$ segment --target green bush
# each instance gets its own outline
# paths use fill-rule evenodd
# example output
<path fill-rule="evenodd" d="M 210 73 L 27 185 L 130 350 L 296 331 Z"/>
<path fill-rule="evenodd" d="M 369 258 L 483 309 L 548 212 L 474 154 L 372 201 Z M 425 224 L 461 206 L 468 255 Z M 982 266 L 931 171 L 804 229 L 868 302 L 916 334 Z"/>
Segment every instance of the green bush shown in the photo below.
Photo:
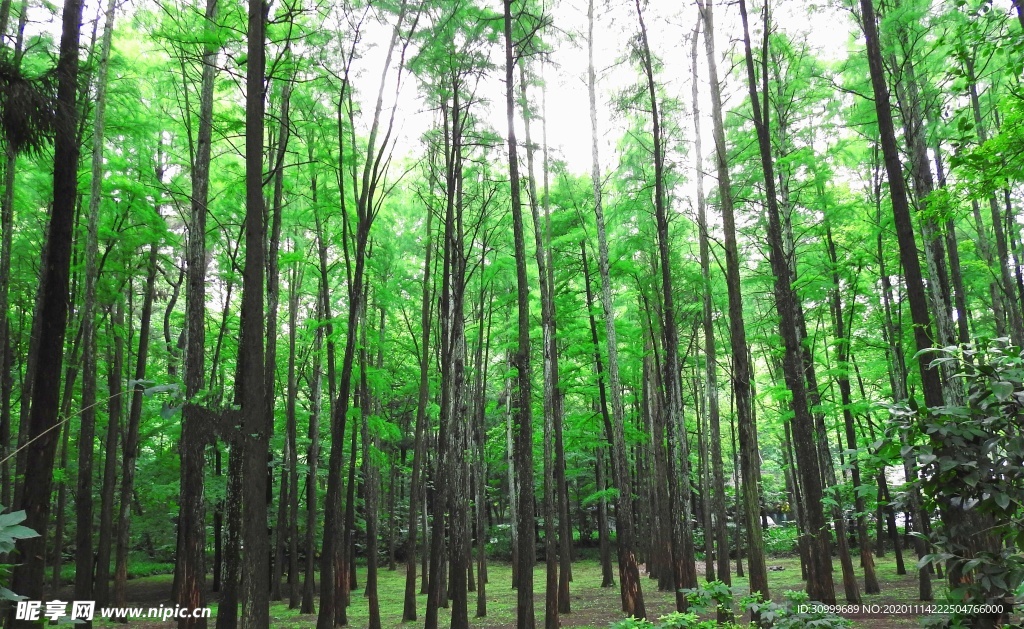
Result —
<path fill-rule="evenodd" d="M 764 547 L 766 553 L 773 556 L 786 555 L 790 555 L 797 552 L 797 548 L 799 532 L 795 522 L 788 522 L 781 525 L 772 527 L 764 528 L 763 533 Z"/>
<path fill-rule="evenodd" d="M 852 625 L 849 620 L 835 614 L 823 611 L 823 605 L 813 603 L 806 592 L 789 590 L 783 593 L 784 601 L 780 603 L 771 602 L 765 603 L 751 603 L 744 606 L 757 620 L 757 626 L 763 629 L 844 629 Z"/>
<path fill-rule="evenodd" d="M 5 555 L 14 551 L 16 540 L 34 538 L 40 536 L 37 532 L 20 524 L 26 519 L 25 510 L 0 514 L 0 554 Z M 9 582 L 14 564 L 0 564 L 0 600 L 13 601 L 24 599 L 6 587 Z M 4 510 L 4 506 L 0 506 L 0 513 Z"/>

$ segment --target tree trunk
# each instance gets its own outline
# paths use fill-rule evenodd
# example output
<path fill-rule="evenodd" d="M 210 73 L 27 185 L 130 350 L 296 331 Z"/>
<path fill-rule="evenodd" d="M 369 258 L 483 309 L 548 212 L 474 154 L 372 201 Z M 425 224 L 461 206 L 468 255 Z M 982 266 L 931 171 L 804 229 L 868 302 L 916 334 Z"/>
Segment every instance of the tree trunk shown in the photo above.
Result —
<path fill-rule="evenodd" d="M 601 299 L 605 324 L 612 408 L 612 457 L 615 483 L 619 491 L 616 506 L 617 528 L 617 544 L 622 608 L 625 613 L 640 618 L 646 618 L 646 611 L 635 552 L 632 491 L 632 487 L 626 456 L 623 420 L 624 414 L 621 394 L 614 309 L 611 292 L 609 252 L 602 203 L 596 104 L 596 76 L 593 63 L 593 0 L 588 5 L 588 84 L 592 137 L 592 183 L 595 199 L 594 207 L 598 239 L 598 262 L 601 285 Z"/>
<path fill-rule="evenodd" d="M 297 445 L 297 397 L 298 393 L 296 369 L 296 337 L 298 325 L 299 289 L 303 275 L 302 268 L 297 265 L 292 268 L 289 283 L 288 313 L 289 319 L 289 347 L 286 402 L 286 442 L 289 455 L 286 470 L 289 487 L 288 528 L 288 582 L 289 609 L 299 608 L 301 596 L 299 582 L 298 551 L 298 512 L 299 508 L 298 487 Z M 298 243 L 293 240 L 293 253 L 299 256 Z"/>
<path fill-rule="evenodd" d="M 595 451 L 596 482 L 601 495 L 598 514 L 598 529 L 602 575 L 602 587 L 614 587 L 615 583 L 611 563 L 607 500 L 604 495 L 606 487 L 605 473 L 605 465 L 602 459 L 604 445 L 598 445 Z M 581 240 L 582 263 L 584 274 L 588 315 L 594 352 L 596 373 L 599 391 L 599 400 L 600 410 L 605 426 L 605 433 L 610 446 L 612 430 L 607 398 L 598 334 L 594 312 L 589 267 L 586 252 L 586 243 Z"/>
<path fill-rule="evenodd" d="M 665 187 L 665 156 L 652 59 L 640 0 L 635 1 L 640 28 L 643 63 L 652 118 L 655 177 L 655 210 L 657 227 L 659 264 L 661 272 L 662 322 L 662 341 L 664 348 L 664 374 L 662 378 L 665 394 L 666 412 L 665 423 L 672 426 L 684 426 L 682 415 L 682 396 L 679 363 L 679 343 L 672 283 L 667 201 Z M 686 481 L 680 487 L 681 494 L 677 503 L 680 508 L 679 536 L 675 534 L 675 527 L 669 527 L 669 546 L 677 611 L 683 612 L 687 607 L 687 599 L 681 589 L 697 587 L 693 543 L 689 454 L 686 438 L 679 441 L 682 448 L 680 476 Z M 655 458 L 665 457 L 665 448 L 660 442 L 656 444 Z"/>
<path fill-rule="evenodd" d="M 212 118 L 214 81 L 216 76 L 216 49 L 208 44 L 204 49 L 200 96 L 199 125 L 192 175 L 191 212 L 188 233 L 186 303 L 185 398 L 190 400 L 206 387 L 205 381 L 206 237 L 206 227 L 213 126 Z M 177 603 L 186 608 L 196 609 L 205 606 L 205 558 L 206 536 L 205 509 L 205 450 L 212 436 L 192 406 L 186 403 L 182 411 L 179 520 L 179 548 L 177 553 L 179 581 Z M 209 35 L 214 27 L 218 0 L 207 0 L 204 18 L 204 31 Z M 208 624 L 205 618 L 183 618 L 178 620 L 178 629 L 206 629 Z"/>
<path fill-rule="evenodd" d="M 415 426 L 413 462 L 411 475 L 408 520 L 408 536 L 406 566 L 406 576 L 403 611 L 403 621 L 416 621 L 416 560 L 418 524 L 422 481 L 422 470 L 425 446 L 424 441 L 427 421 L 426 408 L 429 398 L 430 336 L 432 307 L 431 260 L 433 249 L 431 227 L 433 212 L 428 210 L 426 222 L 425 247 L 420 318 L 419 367 L 419 380 Z"/>
<path fill-rule="evenodd" d="M 518 151 L 514 124 L 515 108 L 514 67 L 515 62 L 512 28 L 513 18 L 511 0 L 504 0 L 505 91 L 513 230 L 516 270 L 517 302 L 518 306 L 517 347 L 512 361 L 517 373 L 516 390 L 511 400 L 512 411 L 517 428 L 515 448 L 518 473 L 515 480 L 519 503 L 518 523 L 519 539 L 517 613 L 516 629 L 533 629 L 535 625 L 533 594 L 533 569 L 535 562 L 532 400 L 531 389 L 529 294 L 526 265 L 526 250 L 519 176 Z"/>
<path fill-rule="evenodd" d="M 53 201 L 47 231 L 45 265 L 42 271 L 41 306 L 39 312 L 41 328 L 35 377 L 48 380 L 61 372 L 67 317 L 72 238 L 77 191 L 77 172 L 79 149 L 77 139 L 78 113 L 77 96 L 79 65 L 79 38 L 82 9 L 82 0 L 66 0 L 63 9 L 60 49 L 56 69 L 57 80 L 56 129 L 54 148 Z M 34 387 L 28 421 L 24 490 L 18 506 L 26 511 L 24 526 L 41 533 L 47 529 L 58 432 L 58 387 L 42 385 Z M 41 600 L 43 595 L 45 539 L 41 536 L 19 541 L 22 560 L 13 570 L 12 589 L 30 599 Z M 28 627 L 33 624 L 28 621 L 14 621 L 12 627 Z"/>
<path fill-rule="evenodd" d="M 273 428 L 266 408 L 264 339 L 265 211 L 263 188 L 265 83 L 265 35 L 266 17 L 265 4 L 259 0 L 249 0 L 248 13 L 246 86 L 245 162 L 246 185 L 245 244 L 239 349 L 242 432 L 240 436 L 245 482 L 241 489 L 242 546 L 241 567 L 241 629 L 266 629 L 269 625 L 269 569 L 267 517 L 267 468 L 270 434 Z"/>
<path fill-rule="evenodd" d="M 712 289 L 710 275 L 710 252 L 703 181 L 703 158 L 700 139 L 699 95 L 697 79 L 697 45 L 700 26 L 699 21 L 694 33 L 691 52 L 693 79 L 692 92 L 695 132 L 695 152 L 699 241 L 702 284 L 702 305 L 705 363 L 705 386 L 706 414 L 708 419 L 712 478 L 710 508 L 713 521 L 715 543 L 717 547 L 717 578 L 727 585 L 731 584 L 729 561 L 727 519 L 725 507 L 725 484 L 721 440 L 721 431 L 717 379 L 717 348 L 714 333 Z M 706 529 L 705 536 L 711 536 L 711 531 Z M 719 618 L 720 622 L 726 622 L 729 618 Z"/>
<path fill-rule="evenodd" d="M 123 404 L 122 380 L 124 359 L 123 338 L 119 332 L 124 324 L 124 301 L 118 300 L 116 305 L 112 307 L 109 334 L 113 344 L 113 351 L 107 362 L 108 397 L 108 421 L 106 429 L 104 467 L 99 524 L 99 531 L 114 531 L 114 514 L 115 492 L 118 459 L 117 450 Z M 93 595 L 98 606 L 106 606 L 109 602 L 110 583 L 109 582 L 112 534 L 99 535 L 96 555 L 95 586 Z"/>
<path fill-rule="evenodd" d="M 278 322 L 278 312 L 280 300 L 280 280 L 279 257 L 282 223 L 283 189 L 285 161 L 289 137 L 289 112 L 291 89 L 291 80 L 285 77 L 281 91 L 280 122 L 277 146 L 271 159 L 271 167 L 274 173 L 274 184 L 270 219 L 269 240 L 267 244 L 266 279 L 266 292 L 267 302 L 266 315 L 264 385 L 267 422 L 273 427 L 277 395 L 276 378 Z M 281 583 L 283 575 L 285 556 L 289 542 L 288 511 L 292 497 L 289 492 L 288 471 L 293 464 L 295 453 L 288 448 L 289 444 L 286 436 L 283 454 L 278 516 L 274 532 L 276 549 L 270 586 L 271 600 L 282 600 Z M 288 56 L 290 49 L 286 42 L 284 55 Z M 272 478 L 268 478 L 268 484 L 272 486 Z"/>
<path fill-rule="evenodd" d="M 895 223 L 914 328 L 914 334 L 925 405 L 932 409 L 944 404 L 941 379 L 937 370 L 929 368 L 930 356 L 923 351 L 932 346 L 929 335 L 930 321 L 911 220 L 908 201 L 892 121 L 889 97 L 885 79 L 872 0 L 861 0 L 862 18 L 882 147 L 888 176 Z M 963 509 L 960 505 L 940 504 L 943 522 L 951 542 L 963 549 L 963 554 L 953 562 L 948 572 L 952 588 L 959 585 L 959 565 L 979 552 L 993 550 L 990 536 L 978 535 L 978 531 L 988 530 L 988 517 Z M 947 446 L 941 443 L 936 444 L 938 454 Z"/>
<path fill-rule="evenodd" d="M 783 369 L 787 387 L 791 393 L 796 433 L 796 449 L 806 502 L 807 519 L 810 537 L 810 562 L 807 586 L 810 599 L 830 604 L 835 602 L 828 534 L 822 504 L 822 490 L 820 466 L 813 442 L 814 426 L 808 407 L 807 390 L 802 371 L 801 347 L 797 331 L 797 299 L 791 283 L 791 274 L 786 259 L 776 189 L 767 112 L 762 117 L 750 40 L 745 0 L 740 0 L 740 8 L 744 29 L 744 43 L 748 85 L 765 184 L 768 222 L 768 237 L 776 305 L 779 312 L 779 327 L 785 350 Z M 767 577 L 763 556 L 751 551 L 749 563 L 751 591 L 759 591 L 762 584 L 767 588 Z M 745 513 L 752 538 L 750 545 L 752 551 L 759 547 L 761 531 L 754 521 L 760 519 L 758 503 L 748 499 L 745 503 Z M 752 465 L 750 470 L 744 469 L 744 484 L 750 482 L 750 476 L 757 473 Z M 767 91 L 761 87 L 766 100 Z M 761 78 L 767 84 L 767 76 Z"/>
<path fill-rule="evenodd" d="M 142 409 L 150 335 L 151 319 L 157 268 L 158 245 L 154 242 L 150 247 L 145 291 L 140 319 L 138 352 L 132 388 L 132 399 L 123 446 L 122 463 L 122 474 L 119 509 L 117 522 L 116 563 L 113 601 L 115 606 L 124 606 L 127 600 L 126 588 L 131 519 L 131 506 L 134 493 L 134 483 L 136 468 L 136 462 L 139 452 L 139 432 L 142 413 Z"/>
<path fill-rule="evenodd" d="M 557 539 L 555 525 L 555 472 L 554 425 L 561 420 L 554 415 L 560 411 L 558 383 L 558 365 L 553 288 L 549 282 L 549 253 L 545 251 L 545 241 L 541 232 L 542 228 L 538 206 L 533 143 L 531 136 L 531 121 L 533 113 L 529 110 L 524 65 L 521 61 L 519 67 L 520 82 L 519 86 L 523 110 L 527 163 L 529 203 L 534 227 L 535 253 L 541 298 L 541 319 L 543 342 L 543 398 L 544 420 L 543 431 L 544 453 L 543 471 L 544 483 L 543 502 L 546 575 L 545 594 L 545 629 L 559 628 L 559 596 Z"/>
<path fill-rule="evenodd" d="M 759 519 L 760 489 L 751 479 L 756 478 L 756 467 L 759 461 L 756 446 L 756 425 L 751 414 L 751 369 L 749 364 L 739 272 L 739 253 L 737 244 L 733 200 L 728 170 L 720 87 L 718 82 L 717 61 L 714 45 L 713 10 L 712 1 L 700 4 L 703 19 L 705 44 L 711 90 L 716 159 L 719 184 L 719 193 L 725 235 L 726 275 L 728 290 L 733 373 L 734 405 L 736 409 L 740 443 L 740 463 L 743 474 L 743 504 L 748 518 Z M 750 590 L 760 592 L 766 600 L 769 596 L 766 573 L 763 557 L 752 558 Z M 831 575 L 829 570 L 827 582 L 823 583 L 825 593 L 830 589 Z M 750 529 L 760 535 L 760 528 L 755 523 Z M 751 545 L 756 550 L 764 545 L 756 543 Z"/>
<path fill-rule="evenodd" d="M 851 478 L 854 489 L 857 533 L 861 564 L 865 577 L 865 590 L 867 594 L 875 594 L 881 591 L 876 575 L 865 513 L 866 507 L 863 493 L 860 491 L 861 483 L 860 468 L 856 452 L 858 448 L 853 415 L 851 408 L 852 402 L 848 360 L 849 348 L 852 338 L 852 329 L 847 330 L 844 324 L 838 259 L 830 225 L 826 222 L 826 240 L 833 280 L 832 301 L 833 318 L 837 345 L 837 360 L 839 371 L 837 378 L 842 402 L 846 442 L 846 446 L 852 453 Z M 854 301 L 857 296 L 854 288 Z"/>
<path fill-rule="evenodd" d="M 317 503 L 317 469 L 319 465 L 319 423 L 321 411 L 322 389 L 322 349 L 324 333 L 324 326 L 318 326 L 315 333 L 313 352 L 313 372 L 310 396 L 310 413 L 307 431 L 309 442 L 307 455 L 306 494 L 306 525 L 304 550 L 305 554 L 305 567 L 300 614 L 315 614 L 314 601 L 315 586 Z M 312 180 L 312 201 L 316 204 L 316 180 L 315 175 Z M 319 319 L 323 318 L 324 304 L 318 300 L 317 314 Z M 317 297 L 323 296 L 321 290 Z"/>

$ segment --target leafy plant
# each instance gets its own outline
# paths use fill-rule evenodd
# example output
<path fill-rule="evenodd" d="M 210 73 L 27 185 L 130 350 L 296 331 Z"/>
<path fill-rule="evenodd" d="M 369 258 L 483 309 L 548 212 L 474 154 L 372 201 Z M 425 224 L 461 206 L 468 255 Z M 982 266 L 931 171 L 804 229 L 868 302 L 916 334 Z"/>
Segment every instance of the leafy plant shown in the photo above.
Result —
<path fill-rule="evenodd" d="M 1019 551 L 1024 541 L 1024 437 L 1018 430 L 1024 406 L 1024 355 L 1006 339 L 996 339 L 958 348 L 944 348 L 932 365 L 953 362 L 966 385 L 966 405 L 923 409 L 914 405 L 892 409 L 904 444 L 903 453 L 915 458 L 922 471 L 920 482 L 924 493 L 943 514 L 930 539 L 935 550 L 921 559 L 919 566 L 946 561 L 950 579 L 949 602 L 982 604 L 1001 603 L 1014 596 L 1024 582 L 1024 555 Z"/>
<path fill-rule="evenodd" d="M 656 625 L 645 619 L 638 619 L 631 616 L 631 617 L 610 623 L 609 625 L 610 629 L 656 629 Z"/>
<path fill-rule="evenodd" d="M 824 611 L 824 605 L 810 601 L 810 597 L 806 592 L 789 590 L 783 593 L 784 601 L 779 603 L 773 602 L 764 603 L 754 602 L 743 606 L 744 610 L 749 609 L 756 620 L 757 626 L 763 629 L 771 628 L 776 629 L 840 629 L 852 626 L 849 620 L 835 614 Z"/>
<path fill-rule="evenodd" d="M 13 551 L 17 540 L 34 538 L 40 535 L 35 531 L 20 524 L 26 519 L 25 510 L 0 514 L 0 554 L 5 555 Z M 0 564 L 0 600 L 15 601 L 25 599 L 4 586 L 10 578 L 14 564 Z M 4 507 L 0 506 L 0 512 Z"/>

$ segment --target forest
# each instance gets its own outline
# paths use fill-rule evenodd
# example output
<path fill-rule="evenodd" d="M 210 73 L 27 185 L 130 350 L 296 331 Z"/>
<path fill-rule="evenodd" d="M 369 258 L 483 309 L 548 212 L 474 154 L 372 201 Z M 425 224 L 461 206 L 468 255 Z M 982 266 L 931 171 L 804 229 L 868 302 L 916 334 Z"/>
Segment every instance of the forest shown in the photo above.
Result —
<path fill-rule="evenodd" d="M 1024 581 L 1024 0 L 755 0 L 672 2 L 587 0 L 136 0 L 0 0 L 0 205 L 0 610 L 5 628 L 49 623 L 201 629 L 356 626 L 669 628 L 1020 627 Z M 160 607 L 159 622 L 130 606 Z"/>

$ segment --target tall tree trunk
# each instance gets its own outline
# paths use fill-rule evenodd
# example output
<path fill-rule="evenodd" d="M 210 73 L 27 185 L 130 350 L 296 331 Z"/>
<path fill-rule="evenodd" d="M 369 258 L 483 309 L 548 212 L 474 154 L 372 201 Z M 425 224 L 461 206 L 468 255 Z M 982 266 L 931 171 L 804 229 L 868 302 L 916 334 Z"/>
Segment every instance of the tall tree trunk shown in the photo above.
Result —
<path fill-rule="evenodd" d="M 265 207 L 263 192 L 265 81 L 265 37 L 266 15 L 265 4 L 258 0 L 250 0 L 248 7 L 245 150 L 246 211 L 245 216 L 245 251 L 239 348 L 242 431 L 240 437 L 245 481 L 241 493 L 242 543 L 241 570 L 241 629 L 264 629 L 269 627 L 269 569 L 267 517 L 267 466 L 270 434 L 273 428 L 266 407 L 264 343 Z"/>
<path fill-rule="evenodd" d="M 122 452 L 122 474 L 119 509 L 117 521 L 116 564 L 113 599 L 115 605 L 124 606 L 127 600 L 126 588 L 131 519 L 131 507 L 134 494 L 134 482 L 136 470 L 136 462 L 139 452 L 139 435 L 146 374 L 153 302 L 157 269 L 158 246 L 154 242 L 150 247 L 147 265 L 147 275 L 139 328 L 139 341 L 132 390 L 132 398 Z"/>
<path fill-rule="evenodd" d="M 721 98 L 714 41 L 713 12 L 712 0 L 700 3 L 704 26 L 705 47 L 709 70 L 709 82 L 711 89 L 716 160 L 719 185 L 719 195 L 723 219 L 731 340 L 733 367 L 733 395 L 739 429 L 740 453 L 743 481 L 743 500 L 747 516 L 759 519 L 760 488 L 752 481 L 756 476 L 756 467 L 759 463 L 756 442 L 756 425 L 751 413 L 751 369 L 749 364 L 739 272 L 739 253 L 736 238 L 735 218 L 730 176 L 728 169 Z M 758 591 L 767 599 L 769 595 L 763 557 L 759 557 L 751 568 L 751 592 Z M 822 586 L 822 595 L 831 590 L 831 570 Z M 756 551 L 762 544 L 751 544 Z M 755 524 L 751 528 L 761 533 Z"/>
<path fill-rule="evenodd" d="M 621 599 L 623 611 L 638 618 L 646 618 L 646 611 L 635 552 L 632 489 L 625 447 L 624 416 L 620 382 L 614 309 L 611 292 L 609 252 L 602 203 L 596 100 L 596 75 L 593 62 L 593 0 L 588 5 L 588 85 L 592 138 L 592 183 L 595 200 L 594 208 L 598 239 L 598 264 L 601 283 L 601 299 L 605 324 L 612 412 L 611 432 L 614 478 L 618 493 L 616 508 L 617 526 L 617 543 Z"/>
<path fill-rule="evenodd" d="M 832 278 L 833 282 L 832 299 L 833 318 L 837 344 L 837 361 L 839 372 L 837 378 L 842 402 L 846 442 L 846 447 L 852 452 L 851 477 L 854 489 L 857 533 L 861 564 L 865 577 L 865 590 L 867 594 L 875 594 L 881 591 L 875 571 L 870 539 L 868 535 L 864 495 L 860 490 L 861 482 L 860 467 L 856 453 L 857 443 L 853 413 L 851 409 L 852 399 L 848 362 L 849 348 L 852 338 L 852 331 L 846 328 L 843 316 L 838 260 L 830 224 L 826 223 L 826 241 L 829 258 L 832 268 Z M 855 301 L 851 300 L 851 322 L 853 311 Z"/>
<path fill-rule="evenodd" d="M 608 406 L 606 388 L 597 327 L 594 312 L 589 265 L 587 258 L 585 241 L 581 241 L 582 264 L 584 275 L 587 308 L 594 354 L 599 393 L 599 409 L 604 422 L 606 439 L 609 445 L 611 444 L 612 428 Z M 596 446 L 595 455 L 596 481 L 601 498 L 598 508 L 598 529 L 602 575 L 602 587 L 614 587 L 615 583 L 610 559 L 610 538 L 608 522 L 608 504 L 604 494 L 606 488 L 605 467 L 602 455 L 605 445 Z"/>
<path fill-rule="evenodd" d="M 433 212 L 428 210 L 426 224 L 425 245 L 420 319 L 419 366 L 419 381 L 415 425 L 413 461 L 410 482 L 410 491 L 408 521 L 408 534 L 405 589 L 403 611 L 403 621 L 416 621 L 416 562 L 417 538 L 422 479 L 422 470 L 425 446 L 424 441 L 427 421 L 426 408 L 429 398 L 430 332 L 431 328 L 432 300 L 431 260 L 433 249 L 431 227 Z"/>
<path fill-rule="evenodd" d="M 672 282 L 667 200 L 665 185 L 665 159 L 662 132 L 652 58 L 640 0 L 635 2 L 640 28 L 643 62 L 652 117 L 655 178 L 655 209 L 658 238 L 658 254 L 661 273 L 662 311 L 662 342 L 664 346 L 664 374 L 662 378 L 665 394 L 666 412 L 665 423 L 672 426 L 685 426 L 682 416 L 682 396 L 679 363 L 679 343 Z M 681 588 L 692 588 L 698 586 L 695 568 L 691 510 L 690 464 L 687 440 L 683 438 L 678 442 L 682 448 L 680 476 L 686 481 L 680 486 L 681 494 L 677 503 L 681 509 L 678 536 L 674 527 L 666 528 L 670 538 L 669 546 L 677 611 L 684 611 L 687 607 L 687 599 Z M 660 441 L 656 444 L 655 457 L 665 457 L 665 448 Z"/>
<path fill-rule="evenodd" d="M 896 229 L 910 307 L 925 405 L 932 409 L 944 404 L 942 385 L 938 371 L 929 367 L 930 356 L 924 351 L 931 346 L 930 321 L 911 220 L 908 200 L 893 127 L 888 90 L 886 85 L 872 0 L 861 0 L 861 9 L 877 117 L 888 179 Z M 940 504 L 943 522 L 951 542 L 963 548 L 963 555 L 952 562 L 948 572 L 952 588 L 959 586 L 960 572 L 958 567 L 977 553 L 993 549 L 994 542 L 988 535 L 978 535 L 979 531 L 989 530 L 989 518 L 963 509 L 960 505 Z M 938 443 L 937 454 L 949 446 Z"/>
<path fill-rule="evenodd" d="M 721 442 L 721 431 L 717 379 L 717 348 L 714 333 L 712 289 L 710 275 L 710 252 L 705 199 L 703 185 L 703 159 L 700 137 L 699 94 L 697 78 L 697 45 L 700 26 L 699 21 L 694 33 L 691 52 L 692 62 L 692 99 L 694 111 L 695 139 L 695 152 L 699 240 L 702 287 L 702 307 L 705 362 L 705 395 L 708 422 L 711 459 L 710 463 L 712 476 L 710 510 L 713 518 L 714 536 L 717 549 L 717 578 L 727 585 L 731 584 L 729 561 L 727 519 L 725 507 L 725 484 Z M 728 618 L 719 618 L 720 622 L 726 622 Z M 710 536 L 712 531 L 706 530 L 705 535 Z"/>
<path fill-rule="evenodd" d="M 363 392 L 362 397 L 364 405 L 361 421 L 362 452 L 364 475 L 365 497 L 364 516 L 366 531 L 366 548 L 367 570 L 365 594 L 368 600 L 369 616 L 368 625 L 369 629 L 381 629 L 380 604 L 378 590 L 378 505 L 379 465 L 375 460 L 376 456 L 372 451 L 377 449 L 376 438 L 370 431 L 370 415 L 376 414 L 375 404 L 371 402 L 367 377 L 366 342 L 366 325 L 362 330 L 363 340 L 361 351 L 362 365 L 360 376 Z M 383 348 L 386 311 L 381 306 L 378 330 L 378 358 Z M 381 367 L 378 360 L 377 369 Z"/>
<path fill-rule="evenodd" d="M 557 538 L 555 524 L 555 471 L 554 426 L 560 419 L 555 416 L 560 410 L 558 384 L 558 365 L 553 288 L 549 282 L 549 253 L 545 251 L 545 244 L 538 206 L 536 178 L 534 164 L 534 147 L 531 135 L 531 121 L 533 114 L 528 105 L 524 61 L 519 64 L 520 82 L 519 86 L 523 110 L 527 163 L 529 202 L 534 228 L 535 252 L 541 298 L 541 320 L 543 340 L 543 396 L 544 420 L 543 431 L 544 453 L 543 471 L 544 483 L 543 502 L 546 575 L 545 594 L 545 629 L 559 628 L 559 595 Z"/>
<path fill-rule="evenodd" d="M 310 412 L 307 433 L 309 444 L 307 453 L 306 494 L 306 526 L 304 547 L 305 557 L 305 567 L 300 614 L 314 614 L 316 529 L 317 519 L 317 469 L 319 465 L 319 426 L 322 396 L 322 349 L 324 333 L 324 326 L 318 326 L 315 333 L 313 352 L 313 372 L 310 395 Z M 322 292 L 318 294 L 317 319 L 323 319 L 324 306 L 320 299 Z M 312 197 L 316 204 L 316 178 L 312 179 Z"/>
<path fill-rule="evenodd" d="M 291 90 L 291 81 L 286 76 L 281 89 L 281 102 L 278 114 L 280 121 L 277 146 L 271 159 L 271 167 L 274 173 L 274 183 L 270 219 L 269 239 L 267 243 L 266 280 L 266 332 L 265 365 L 263 374 L 267 421 L 273 426 L 277 395 L 276 378 L 278 321 L 278 311 L 280 300 L 280 280 L 279 257 L 282 224 L 284 171 L 287 148 L 290 136 L 289 129 L 289 114 Z M 270 587 L 272 600 L 282 600 L 281 585 L 288 542 L 288 509 L 291 500 L 288 473 L 294 459 L 294 451 L 289 450 L 286 437 L 282 460 L 281 486 L 279 496 L 279 511 L 275 529 L 276 550 Z M 284 56 L 289 57 L 290 45 L 286 43 Z M 268 478 L 268 483 L 272 485 L 272 478 Z"/>
<path fill-rule="evenodd" d="M 0 504 L 13 506 L 11 465 L 9 461 L 11 448 L 11 399 L 13 391 L 13 354 L 9 305 L 11 260 L 13 241 L 14 219 L 14 192 L 17 161 L 17 153 L 11 144 L 7 143 L 4 148 L 4 187 L 3 196 L 0 200 L 0 456 L 4 457 L 0 465 Z M 18 29 L 13 52 L 13 63 L 15 70 L 20 68 L 28 6 L 27 0 L 22 0 L 18 23 Z M 6 14 L 0 17 L 0 39 L 6 34 Z M 4 0 L 3 11 L 9 10 L 10 0 Z"/>
<path fill-rule="evenodd" d="M 519 539 L 517 611 L 516 629 L 533 629 L 535 625 L 533 594 L 533 569 L 535 562 L 532 397 L 530 351 L 529 286 L 527 278 L 525 236 L 519 175 L 518 152 L 514 121 L 515 109 L 514 69 L 516 64 L 512 31 L 513 21 L 512 0 L 504 0 L 505 91 L 514 246 L 516 265 L 517 303 L 518 307 L 517 346 L 512 362 L 517 374 L 516 390 L 511 400 L 512 411 L 517 428 L 515 448 L 518 473 L 515 479 L 519 503 L 518 523 Z"/>
<path fill-rule="evenodd" d="M 485 523 L 487 508 L 487 460 L 485 454 L 486 430 L 486 387 L 493 311 L 492 302 L 488 297 L 490 282 L 486 283 L 481 279 L 479 306 L 480 317 L 475 366 L 475 377 L 476 403 L 474 411 L 474 443 L 476 470 L 476 528 L 478 577 L 476 617 L 485 617 L 487 613 L 486 586 L 487 582 L 486 543 L 486 528 Z M 481 250 L 481 268 L 486 262 L 488 250 L 485 245 Z M 487 313 L 485 326 L 483 313 L 486 307 Z"/>
<path fill-rule="evenodd" d="M 108 399 L 108 422 L 106 428 L 104 466 L 99 524 L 99 531 L 114 531 L 114 519 L 115 491 L 118 459 L 117 450 L 123 406 L 122 382 L 124 358 L 124 341 L 120 331 L 124 324 L 124 302 L 119 300 L 111 309 L 109 335 L 112 339 L 113 350 L 107 361 Z M 113 535 L 99 535 L 96 554 L 95 585 L 93 596 L 98 606 L 105 606 L 109 603 L 111 543 Z"/>
<path fill-rule="evenodd" d="M 77 172 L 79 149 L 77 138 L 78 114 L 77 95 L 79 67 L 79 38 L 82 9 L 82 0 L 65 0 L 57 71 L 56 129 L 54 151 L 53 200 L 47 231 L 45 265 L 42 271 L 41 306 L 39 310 L 41 325 L 35 377 L 49 379 L 61 372 L 67 317 L 72 238 L 77 191 Z M 24 490 L 18 505 L 26 511 L 25 526 L 39 532 L 47 529 L 59 424 L 57 388 L 42 381 L 33 391 L 28 421 Z M 12 589 L 31 599 L 40 600 L 43 595 L 45 540 L 42 536 L 19 541 L 21 562 L 13 570 Z M 28 621 L 14 621 L 12 627 L 28 627 L 33 624 Z"/>
<path fill-rule="evenodd" d="M 301 599 L 298 570 L 299 534 L 298 521 L 299 500 L 298 496 L 297 435 L 297 401 L 298 389 L 296 369 L 296 339 L 298 324 L 299 290 L 303 275 L 301 267 L 297 265 L 292 268 L 289 280 L 288 314 L 289 320 L 289 347 L 286 402 L 286 442 L 289 454 L 287 469 L 290 502 L 288 510 L 288 583 L 289 609 L 299 608 Z M 299 255 L 298 243 L 293 239 L 293 254 Z"/>
<path fill-rule="evenodd" d="M 744 43 L 748 84 L 766 191 L 770 261 L 775 281 L 774 285 L 775 299 L 780 319 L 779 326 L 785 349 L 783 369 L 787 386 L 791 394 L 796 432 L 796 448 L 806 501 L 807 518 L 810 537 L 810 561 L 807 588 L 812 600 L 834 603 L 835 599 L 828 534 L 822 503 L 822 490 L 820 466 L 813 442 L 814 426 L 807 402 L 807 387 L 803 377 L 801 351 L 797 326 L 797 299 L 791 283 L 791 274 L 785 256 L 780 216 L 775 186 L 775 178 L 766 106 L 763 117 L 758 91 L 750 40 L 745 0 L 740 0 L 740 8 L 744 29 Z M 751 591 L 759 591 L 762 584 L 767 589 L 767 578 L 763 555 L 756 552 L 761 543 L 761 531 L 754 521 L 759 519 L 759 505 L 748 498 L 745 502 L 745 515 L 749 524 L 751 554 L 749 561 Z M 752 480 L 744 469 L 744 484 Z M 761 87 L 767 102 L 768 91 Z M 752 466 L 749 474 L 757 474 Z M 767 76 L 761 78 L 767 84 Z"/>
<path fill-rule="evenodd" d="M 206 300 L 206 228 L 213 126 L 212 118 L 214 81 L 216 76 L 216 47 L 206 44 L 203 53 L 203 66 L 200 90 L 199 125 L 192 174 L 192 190 L 187 257 L 186 303 L 185 396 L 190 401 L 205 388 L 205 322 Z M 194 609 L 205 606 L 205 558 L 206 536 L 205 509 L 205 450 L 212 436 L 193 406 L 186 404 L 182 411 L 179 519 L 180 526 L 178 557 L 179 582 L 177 603 L 183 607 Z M 204 33 L 212 33 L 217 10 L 217 0 L 207 0 L 204 18 Z M 178 629 L 206 629 L 208 624 L 206 618 L 180 618 L 178 622 Z"/>

